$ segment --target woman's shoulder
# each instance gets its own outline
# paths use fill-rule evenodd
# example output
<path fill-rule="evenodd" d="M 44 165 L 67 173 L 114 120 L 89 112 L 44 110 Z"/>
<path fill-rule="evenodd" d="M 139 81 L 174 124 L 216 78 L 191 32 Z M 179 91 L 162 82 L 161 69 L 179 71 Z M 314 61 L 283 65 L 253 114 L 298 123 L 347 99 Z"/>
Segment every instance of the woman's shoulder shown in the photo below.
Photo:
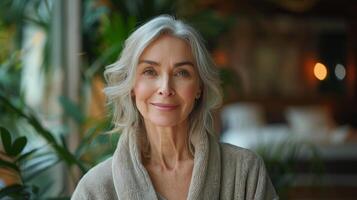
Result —
<path fill-rule="evenodd" d="M 254 151 L 237 146 L 226 143 L 220 143 L 221 151 L 221 156 L 223 160 L 223 163 L 237 163 L 243 164 L 247 167 L 252 167 L 250 166 L 256 165 L 258 166 L 263 164 L 262 158 L 256 153 Z"/>
<path fill-rule="evenodd" d="M 101 162 L 92 168 L 85 174 L 81 180 L 82 181 L 89 181 L 96 180 L 96 182 L 101 182 L 101 183 L 109 181 L 112 181 L 112 158 L 109 158 Z"/>
<path fill-rule="evenodd" d="M 95 199 L 96 196 L 100 196 L 105 195 L 110 195 L 111 192 L 114 192 L 114 187 L 112 175 L 112 158 L 108 158 L 110 159 L 105 160 L 89 170 L 81 179 L 78 184 L 73 194 L 71 199 Z"/>
<path fill-rule="evenodd" d="M 226 143 L 220 143 L 222 154 L 225 156 L 230 156 L 242 158 L 253 159 L 260 159 L 260 157 L 258 154 L 251 150 L 241 147 Z"/>
<path fill-rule="evenodd" d="M 265 167 L 263 159 L 256 153 L 251 150 L 229 144 L 222 143 L 220 144 L 221 150 L 221 167 L 222 169 L 221 186 L 223 188 L 221 192 L 224 198 L 221 199 L 233 199 L 233 196 L 240 197 L 247 199 L 279 199 L 272 184 L 267 171 Z"/>

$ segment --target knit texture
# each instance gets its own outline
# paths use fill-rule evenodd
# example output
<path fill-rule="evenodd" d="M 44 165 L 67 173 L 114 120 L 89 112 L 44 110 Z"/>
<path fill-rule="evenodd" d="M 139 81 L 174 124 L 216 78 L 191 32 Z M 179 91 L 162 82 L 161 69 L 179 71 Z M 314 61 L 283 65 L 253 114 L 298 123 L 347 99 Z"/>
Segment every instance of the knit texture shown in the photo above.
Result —
<path fill-rule="evenodd" d="M 248 150 L 228 144 L 221 144 L 212 136 L 204 133 L 191 141 L 195 149 L 194 164 L 188 196 L 188 200 L 215 200 L 219 199 L 230 200 L 253 200 L 278 199 L 276 193 L 264 166 L 262 159 L 254 153 Z M 83 176 L 72 196 L 71 200 L 85 200 L 89 199 L 112 200 L 158 200 L 157 194 L 147 171 L 141 162 L 140 153 L 138 145 L 138 134 L 123 134 L 120 139 L 116 150 L 112 157 L 96 166 Z"/>

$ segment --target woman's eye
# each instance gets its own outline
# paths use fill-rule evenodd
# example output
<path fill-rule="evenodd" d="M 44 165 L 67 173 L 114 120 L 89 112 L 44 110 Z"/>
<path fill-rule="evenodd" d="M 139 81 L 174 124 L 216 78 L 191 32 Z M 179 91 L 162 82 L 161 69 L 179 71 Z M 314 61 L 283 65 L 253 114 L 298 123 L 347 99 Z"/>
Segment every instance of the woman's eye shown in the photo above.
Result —
<path fill-rule="evenodd" d="M 143 74 L 147 76 L 153 76 L 157 75 L 156 71 L 152 69 L 148 69 L 144 70 Z"/>
<path fill-rule="evenodd" d="M 185 70 L 182 70 L 178 72 L 177 71 L 176 76 L 186 77 L 189 77 L 190 75 L 190 73 L 189 72 Z"/>

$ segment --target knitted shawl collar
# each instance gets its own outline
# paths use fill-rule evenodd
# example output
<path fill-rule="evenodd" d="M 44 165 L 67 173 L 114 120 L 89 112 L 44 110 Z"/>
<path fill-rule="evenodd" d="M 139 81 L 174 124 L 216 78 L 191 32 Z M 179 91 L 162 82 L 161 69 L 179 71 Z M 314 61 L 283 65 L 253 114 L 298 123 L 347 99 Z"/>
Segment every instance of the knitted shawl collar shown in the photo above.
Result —
<path fill-rule="evenodd" d="M 138 134 L 123 134 L 120 139 L 116 150 L 113 156 L 112 165 L 112 172 L 114 185 L 118 199 L 145 200 L 158 200 L 157 196 L 149 175 L 147 171 L 141 162 L 141 156 L 138 145 Z M 195 149 L 193 171 L 187 199 L 191 200 L 204 199 L 219 199 L 221 168 L 221 164 L 220 149 L 219 145 L 213 137 L 206 133 L 202 133 L 191 139 L 191 141 Z"/>

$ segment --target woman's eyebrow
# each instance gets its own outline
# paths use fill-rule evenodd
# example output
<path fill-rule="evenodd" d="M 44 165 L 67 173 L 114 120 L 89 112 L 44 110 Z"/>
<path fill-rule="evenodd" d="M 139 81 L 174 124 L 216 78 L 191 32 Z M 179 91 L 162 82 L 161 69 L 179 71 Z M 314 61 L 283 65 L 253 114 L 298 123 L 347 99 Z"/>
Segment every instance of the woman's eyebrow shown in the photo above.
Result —
<path fill-rule="evenodd" d="M 160 64 L 154 61 L 148 60 L 141 60 L 140 59 L 139 64 L 146 63 L 152 65 L 158 65 Z"/>
<path fill-rule="evenodd" d="M 174 67 L 184 66 L 185 65 L 189 65 L 193 67 L 194 67 L 194 64 L 190 61 L 182 61 L 184 62 L 179 62 L 174 64 Z"/>
<path fill-rule="evenodd" d="M 186 65 L 190 65 L 190 66 L 194 67 L 194 64 L 190 61 L 183 61 L 181 62 L 176 63 L 175 62 L 174 67 L 178 67 Z M 150 60 L 140 60 L 139 63 L 140 64 L 144 63 L 157 66 L 159 66 L 161 65 L 157 62 Z"/>

